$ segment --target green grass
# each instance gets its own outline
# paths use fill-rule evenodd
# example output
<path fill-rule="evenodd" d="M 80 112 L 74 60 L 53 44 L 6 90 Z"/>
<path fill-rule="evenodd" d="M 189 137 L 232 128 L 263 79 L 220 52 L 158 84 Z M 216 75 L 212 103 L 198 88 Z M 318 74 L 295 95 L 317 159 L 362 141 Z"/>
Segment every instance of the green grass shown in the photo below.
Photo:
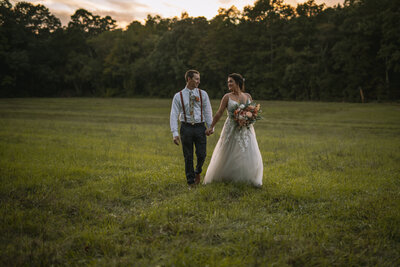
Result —
<path fill-rule="evenodd" d="M 395 266 L 400 264 L 400 104 L 297 103 L 261 101 L 264 120 L 257 122 L 255 128 L 264 164 L 263 188 L 259 189 L 245 184 L 213 184 L 189 190 L 185 183 L 183 158 L 181 148 L 174 145 L 169 128 L 170 100 L 143 99 L 0 99 L 0 227 L 0 265 L 89 265 L 182 266 Z M 208 138 L 206 168 L 222 127 L 221 121 L 214 135 Z M 219 103 L 213 100 L 214 113 Z"/>

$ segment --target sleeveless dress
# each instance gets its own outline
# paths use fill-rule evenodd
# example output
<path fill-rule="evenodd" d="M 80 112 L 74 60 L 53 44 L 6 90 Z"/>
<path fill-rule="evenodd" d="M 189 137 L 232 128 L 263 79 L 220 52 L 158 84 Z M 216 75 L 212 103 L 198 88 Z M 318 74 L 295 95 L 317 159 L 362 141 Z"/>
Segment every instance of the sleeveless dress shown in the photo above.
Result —
<path fill-rule="evenodd" d="M 257 186 L 262 186 L 263 164 L 261 154 L 258 145 L 253 125 L 239 129 L 230 114 L 238 107 L 239 103 L 229 98 L 227 109 L 228 111 L 228 116 L 224 124 L 220 137 L 214 150 L 203 183 L 206 184 L 219 181 L 228 182 L 247 182 Z"/>

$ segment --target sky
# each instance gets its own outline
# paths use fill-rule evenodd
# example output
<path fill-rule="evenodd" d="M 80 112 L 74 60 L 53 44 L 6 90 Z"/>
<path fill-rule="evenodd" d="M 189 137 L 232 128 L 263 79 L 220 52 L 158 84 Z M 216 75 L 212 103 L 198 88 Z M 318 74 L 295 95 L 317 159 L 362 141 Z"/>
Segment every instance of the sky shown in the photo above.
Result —
<path fill-rule="evenodd" d="M 41 4 L 49 8 L 52 14 L 59 18 L 63 25 L 67 25 L 71 15 L 79 8 L 83 8 L 95 15 L 105 16 L 108 15 L 117 21 L 117 26 L 123 28 L 135 20 L 144 22 L 148 14 L 155 15 L 159 15 L 164 18 L 180 17 L 183 12 L 187 12 L 192 17 L 196 17 L 203 16 L 210 20 L 217 15 L 219 7 L 229 8 L 234 4 L 239 10 L 248 5 L 254 5 L 255 0 L 29 0 L 24 0 L 33 4 Z M 315 0 L 319 4 L 324 3 L 328 6 L 332 6 L 345 1 L 342 0 Z M 295 6 L 299 3 L 305 2 L 307 0 L 286 0 L 285 3 Z M 13 5 L 21 1 L 15 0 L 10 0 Z"/>

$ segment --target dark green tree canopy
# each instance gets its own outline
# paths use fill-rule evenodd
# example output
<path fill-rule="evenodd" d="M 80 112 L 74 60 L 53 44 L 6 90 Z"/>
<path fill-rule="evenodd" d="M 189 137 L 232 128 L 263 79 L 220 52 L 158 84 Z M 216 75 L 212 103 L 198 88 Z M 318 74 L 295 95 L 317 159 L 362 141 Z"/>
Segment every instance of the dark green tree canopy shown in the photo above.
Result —
<path fill-rule="evenodd" d="M 391 101 L 400 99 L 400 33 L 399 28 L 400 0 L 345 0 L 343 4 L 331 7 L 309 0 L 294 7 L 287 4 L 282 0 L 257 0 L 253 5 L 245 7 L 242 11 L 233 6 L 227 9 L 221 8 L 213 19 L 209 20 L 203 17 L 191 17 L 185 12 L 180 17 L 168 18 L 148 15 L 144 24 L 133 20 L 126 29 L 116 29 L 116 21 L 109 16 L 101 17 L 83 9 L 76 10 L 67 26 L 62 27 L 59 19 L 52 15 L 45 6 L 22 2 L 12 5 L 9 0 L 0 0 L 0 93 L 1 97 L 20 96 L 134 96 L 170 97 L 185 86 L 183 75 L 187 69 L 198 69 L 201 73 L 201 88 L 207 90 L 211 97 L 219 98 L 227 91 L 226 84 L 227 74 L 234 72 L 241 73 L 246 79 L 246 90 L 258 99 L 307 100 L 322 101 L 360 101 L 361 90 L 368 101 Z"/>
<path fill-rule="evenodd" d="M 90 12 L 84 9 L 79 9 L 71 16 L 71 20 L 68 24 L 68 28 L 77 29 L 87 33 L 90 35 L 97 35 L 103 32 L 112 30 L 116 28 L 116 21 L 109 16 L 103 17 L 103 18 L 97 15 L 94 15 Z"/>

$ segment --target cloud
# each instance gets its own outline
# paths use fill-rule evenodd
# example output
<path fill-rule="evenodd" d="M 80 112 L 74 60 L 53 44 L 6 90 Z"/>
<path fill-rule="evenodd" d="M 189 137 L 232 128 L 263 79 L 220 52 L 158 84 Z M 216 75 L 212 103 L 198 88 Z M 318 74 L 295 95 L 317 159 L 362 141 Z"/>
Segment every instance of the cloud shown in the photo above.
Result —
<path fill-rule="evenodd" d="M 70 17 L 74 14 L 77 9 L 81 8 L 85 9 L 95 15 L 98 15 L 103 17 L 109 15 L 115 20 L 116 20 L 119 27 L 124 27 L 133 21 L 136 20 L 144 21 L 148 14 L 154 14 L 150 11 L 151 7 L 145 4 L 130 0 L 55 0 L 32 0 L 26 2 L 29 2 L 36 5 L 41 4 L 47 7 L 51 12 L 54 15 L 60 19 L 63 25 L 67 25 L 70 20 Z M 13 5 L 22 1 L 10 0 Z"/>
<path fill-rule="evenodd" d="M 53 11 L 52 14 L 58 18 L 59 18 L 62 24 L 63 25 L 67 25 L 70 20 L 72 14 L 70 12 L 62 11 Z"/>
<path fill-rule="evenodd" d="M 219 0 L 218 2 L 224 5 L 230 4 L 232 1 L 233 0 Z"/>
<path fill-rule="evenodd" d="M 132 12 L 123 12 L 109 11 L 97 10 L 92 12 L 94 14 L 99 15 L 103 17 L 108 16 L 113 17 L 111 18 L 117 21 L 117 23 L 118 27 L 123 28 L 124 28 L 128 25 L 133 21 L 137 20 L 141 21 L 141 19 L 137 19 L 137 17 L 143 18 L 147 18 L 148 12 L 135 12 L 136 16 L 132 16 Z"/>
<path fill-rule="evenodd" d="M 108 2 L 114 7 L 118 10 L 130 10 L 132 9 L 132 5 L 133 3 L 135 7 L 138 7 L 149 8 L 149 6 L 144 4 L 131 1 L 115 0 L 109 0 Z"/>

